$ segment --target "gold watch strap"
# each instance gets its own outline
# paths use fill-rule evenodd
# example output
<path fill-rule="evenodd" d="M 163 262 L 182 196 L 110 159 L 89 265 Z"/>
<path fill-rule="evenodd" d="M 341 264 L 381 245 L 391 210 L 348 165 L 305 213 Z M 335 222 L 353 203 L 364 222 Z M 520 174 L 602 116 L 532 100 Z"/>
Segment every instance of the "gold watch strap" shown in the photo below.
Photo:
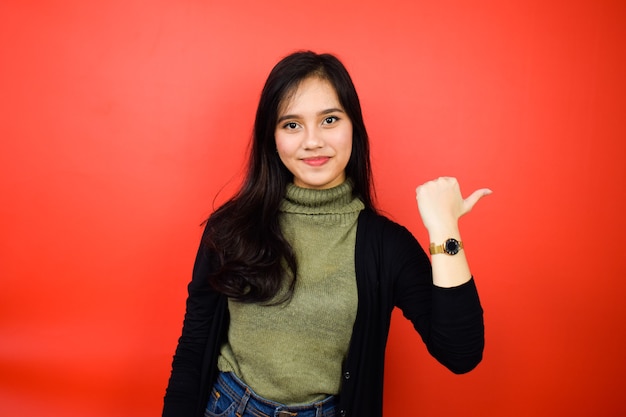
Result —
<path fill-rule="evenodd" d="M 429 247 L 429 251 L 431 255 L 445 253 L 444 249 L 445 247 L 445 243 L 441 244 L 439 244 L 431 243 Z M 462 241 L 458 241 L 459 245 L 459 250 L 463 249 L 463 243 Z"/>

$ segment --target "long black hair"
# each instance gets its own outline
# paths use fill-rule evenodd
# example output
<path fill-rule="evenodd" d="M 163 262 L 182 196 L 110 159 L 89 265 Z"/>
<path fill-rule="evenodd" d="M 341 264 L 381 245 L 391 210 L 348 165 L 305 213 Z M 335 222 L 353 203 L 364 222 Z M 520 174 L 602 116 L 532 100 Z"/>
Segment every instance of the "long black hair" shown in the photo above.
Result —
<path fill-rule="evenodd" d="M 210 216 L 207 224 L 206 243 L 218 256 L 219 265 L 208 278 L 214 289 L 236 300 L 243 302 L 271 302 L 280 291 L 285 278 L 291 277 L 291 284 L 284 300 L 291 298 L 297 273 L 297 262 L 293 250 L 282 234 L 279 224 L 279 209 L 287 184 L 293 180 L 293 176 L 283 164 L 277 152 L 274 133 L 280 104 L 295 91 L 303 80 L 313 76 L 326 80 L 334 87 L 341 105 L 352 122 L 353 134 L 351 155 L 345 170 L 346 178 L 352 181 L 354 195 L 362 200 L 366 209 L 375 210 L 373 198 L 374 193 L 369 152 L 369 140 L 363 120 L 359 98 L 350 76 L 343 64 L 333 55 L 304 51 L 291 54 L 279 61 L 269 74 L 261 94 L 256 114 L 253 135 L 245 178 L 238 192 Z"/>

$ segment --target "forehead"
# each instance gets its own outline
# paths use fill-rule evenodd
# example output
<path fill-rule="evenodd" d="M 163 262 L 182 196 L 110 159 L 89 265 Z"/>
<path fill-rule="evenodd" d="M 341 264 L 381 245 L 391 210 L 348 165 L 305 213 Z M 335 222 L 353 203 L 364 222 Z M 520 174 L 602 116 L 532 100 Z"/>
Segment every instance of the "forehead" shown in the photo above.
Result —
<path fill-rule="evenodd" d="M 319 108 L 342 108 L 339 101 L 336 91 L 332 84 L 327 79 L 316 76 L 311 76 L 303 80 L 287 92 L 281 101 L 278 110 L 278 114 L 281 115 L 295 111 Z"/>

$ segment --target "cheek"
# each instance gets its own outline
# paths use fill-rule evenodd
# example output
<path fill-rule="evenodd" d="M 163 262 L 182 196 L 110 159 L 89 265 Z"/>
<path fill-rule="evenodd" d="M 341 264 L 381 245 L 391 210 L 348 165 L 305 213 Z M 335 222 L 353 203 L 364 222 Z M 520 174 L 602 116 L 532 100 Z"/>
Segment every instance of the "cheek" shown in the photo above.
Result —
<path fill-rule="evenodd" d="M 279 155 L 281 158 L 285 156 L 289 153 L 289 151 L 288 147 L 284 142 L 276 141 L 276 150 Z"/>
<path fill-rule="evenodd" d="M 275 134 L 275 144 L 276 150 L 280 153 L 284 151 L 285 147 L 285 143 L 286 143 L 283 139 L 280 134 L 276 133 Z"/>
<path fill-rule="evenodd" d="M 279 135 L 275 135 L 275 141 L 276 151 L 281 161 L 285 164 L 290 158 L 294 154 L 294 149 L 293 145 L 290 141 L 285 138 L 283 138 Z"/>
<path fill-rule="evenodd" d="M 349 159 L 352 149 L 352 144 L 353 138 L 352 140 L 353 133 L 351 128 L 345 130 L 339 139 L 340 146 L 343 151 L 348 154 L 347 156 Z"/>

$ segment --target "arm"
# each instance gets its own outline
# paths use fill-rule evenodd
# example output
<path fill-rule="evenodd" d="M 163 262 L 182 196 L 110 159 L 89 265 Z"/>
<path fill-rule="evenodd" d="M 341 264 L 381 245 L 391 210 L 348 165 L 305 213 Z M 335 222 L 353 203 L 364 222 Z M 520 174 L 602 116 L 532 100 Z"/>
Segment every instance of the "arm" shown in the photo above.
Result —
<path fill-rule="evenodd" d="M 210 335 L 219 302 L 219 295 L 212 291 L 208 283 L 208 274 L 212 266 L 210 253 L 205 245 L 201 243 L 196 258 L 193 271 L 192 279 L 188 286 L 188 297 L 186 303 L 186 309 L 181 338 L 180 336 L 172 364 L 172 369 L 164 400 L 163 417 L 189 417 L 196 416 L 198 404 L 202 396 L 201 389 L 203 373 L 207 367 L 204 362 Z"/>
<path fill-rule="evenodd" d="M 404 265 L 398 272 L 399 278 L 396 285 L 396 304 L 402 309 L 405 316 L 411 320 L 425 342 L 430 353 L 440 362 L 456 374 L 470 371 L 481 361 L 484 344 L 483 312 L 475 285 L 463 250 L 453 256 L 443 254 L 433 255 L 431 266 L 426 255 L 416 241 L 414 244 L 405 243 L 403 253 L 397 252 L 397 264 Z M 458 183 L 453 178 L 442 178 L 425 184 L 417 189 L 417 198 L 422 219 L 430 235 L 430 241 L 439 244 L 450 238 L 461 240 L 457 219 L 471 210 L 479 199 L 491 192 L 486 189 L 477 191 L 466 200 L 461 199 Z"/>
<path fill-rule="evenodd" d="M 484 344 L 483 312 L 473 278 L 455 287 L 445 288 L 433 285 L 431 265 L 425 252 L 408 230 L 401 228 L 402 233 L 395 233 L 392 239 L 387 239 L 386 249 L 390 262 L 394 285 L 394 304 L 402 310 L 404 316 L 411 321 L 423 340 L 430 354 L 454 373 L 464 373 L 470 371 L 481 361 Z"/>

